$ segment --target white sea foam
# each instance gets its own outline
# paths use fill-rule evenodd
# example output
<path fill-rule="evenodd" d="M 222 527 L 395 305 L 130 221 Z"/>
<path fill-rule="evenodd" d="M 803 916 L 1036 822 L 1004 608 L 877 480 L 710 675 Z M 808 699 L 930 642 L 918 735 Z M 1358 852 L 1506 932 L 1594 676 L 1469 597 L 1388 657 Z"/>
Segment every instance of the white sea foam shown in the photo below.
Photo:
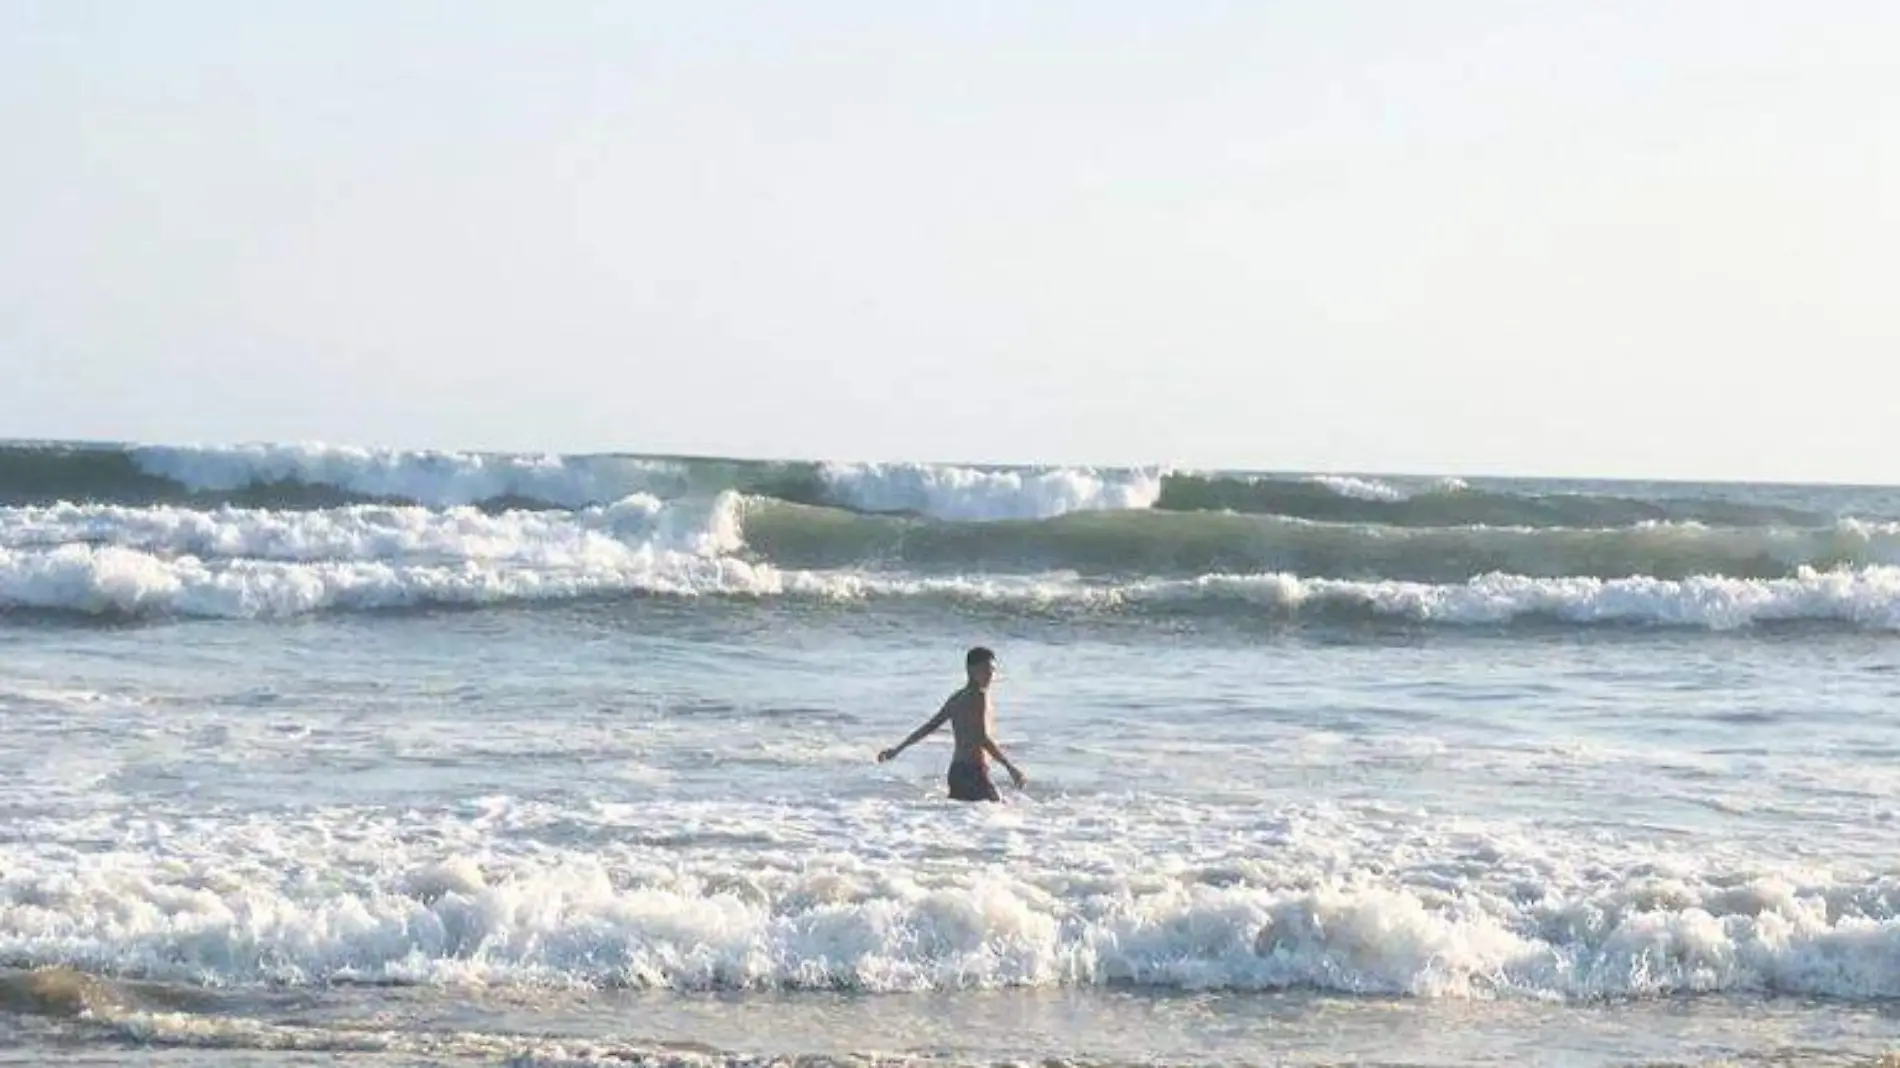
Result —
<path fill-rule="evenodd" d="M 134 816 L 149 852 L 4 853 L 10 876 L 0 887 L 0 958 L 197 983 L 397 983 L 895 991 L 1125 984 L 1192 989 L 1309 989 L 1440 998 L 1580 998 L 1768 991 L 1843 998 L 1900 997 L 1890 960 L 1900 943 L 1890 881 L 1722 855 L 1678 856 L 1592 834 L 1577 840 L 1506 823 L 1449 827 L 1418 817 L 1310 809 L 1271 814 L 1130 799 L 1117 805 L 1141 816 L 1105 828 L 1095 805 L 1045 801 L 1030 822 L 1001 807 L 988 813 L 869 801 L 786 810 L 762 801 L 560 810 L 510 801 L 483 820 L 330 809 L 299 823 Z M 976 863 L 947 866 L 915 860 L 950 820 Z M 535 827 L 592 828 L 600 846 L 585 852 L 535 838 Z"/>
<path fill-rule="evenodd" d="M 1192 580 L 1143 582 L 1106 591 L 1105 596 L 1118 603 L 1173 602 L 1230 599 L 1281 611 L 1334 608 L 1356 609 L 1377 617 L 1463 625 L 1499 624 L 1532 616 L 1576 623 L 1628 623 L 1731 629 L 1757 623 L 1800 620 L 1843 622 L 1884 629 L 1900 629 L 1900 567 L 1876 566 L 1824 572 L 1804 567 L 1793 577 L 1763 580 L 1710 577 L 1670 580 L 1650 578 L 1538 578 L 1492 573 L 1459 583 L 1307 579 L 1285 574 L 1207 576 Z"/>
<path fill-rule="evenodd" d="M 537 559 L 552 553 L 584 551 L 591 540 L 658 541 L 666 548 L 705 553 L 730 552 L 739 546 L 737 497 L 667 503 L 640 493 L 608 505 L 576 511 L 511 511 L 494 515 L 468 507 L 439 510 L 412 506 L 359 505 L 310 511 L 222 507 L 211 509 L 66 504 L 0 509 L 0 548 L 40 548 L 76 544 L 134 549 L 158 555 L 302 561 L 327 560 L 399 561 L 417 557 L 464 560 Z"/>
<path fill-rule="evenodd" d="M 71 546 L 40 552 L 0 551 L 0 607 L 143 615 L 174 615 L 237 618 L 276 618 L 329 609 L 374 609 L 429 605 L 471 605 L 562 599 L 614 592 L 640 592 L 677 594 L 774 592 L 773 571 L 730 558 L 712 558 L 602 540 L 556 558 L 553 552 L 539 565 L 456 563 L 437 565 L 348 561 L 299 564 L 256 560 L 204 561 L 194 557 L 162 558 L 136 550 Z"/>
<path fill-rule="evenodd" d="M 141 446 L 129 450 L 135 464 L 146 473 L 167 478 L 196 491 L 230 491 L 257 484 L 288 482 L 333 487 L 363 496 L 382 497 L 436 506 L 466 505 L 506 497 L 520 497 L 571 508 L 616 500 L 678 479 L 678 465 L 663 461 L 605 456 L 566 457 L 550 454 L 488 454 L 445 451 L 416 451 L 302 443 L 219 446 Z"/>
<path fill-rule="evenodd" d="M 1339 496 L 1362 500 L 1387 502 L 1404 500 L 1409 494 L 1383 481 L 1353 476 L 1325 475 L 1314 475 L 1309 478 L 1310 482 L 1323 486 Z"/>
<path fill-rule="evenodd" d="M 944 520 L 974 521 L 1048 518 L 1076 511 L 1148 509 L 1158 500 L 1162 486 L 1162 471 L 1103 471 L 1081 468 L 1063 468 L 1035 471 L 1008 470 L 996 471 L 963 467 L 910 464 L 831 464 L 823 465 L 821 472 L 837 502 L 860 511 L 917 513 Z"/>
<path fill-rule="evenodd" d="M 710 501 L 664 503 L 642 494 L 576 513 L 450 511 L 362 506 L 309 513 L 235 509 L 212 511 L 75 506 L 9 510 L 0 549 L 0 606 L 101 613 L 274 618 L 329 608 L 380 608 L 427 604 L 477 604 L 570 597 L 613 591 L 678 593 L 772 591 L 771 571 L 731 557 L 741 546 L 740 497 L 727 492 Z"/>

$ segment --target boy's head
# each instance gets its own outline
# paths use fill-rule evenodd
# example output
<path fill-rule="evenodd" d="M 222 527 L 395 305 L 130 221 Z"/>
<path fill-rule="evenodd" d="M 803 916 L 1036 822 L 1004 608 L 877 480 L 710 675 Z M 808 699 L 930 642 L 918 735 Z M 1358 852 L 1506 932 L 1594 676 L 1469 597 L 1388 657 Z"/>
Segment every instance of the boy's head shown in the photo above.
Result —
<path fill-rule="evenodd" d="M 972 683 L 981 686 L 986 685 L 993 679 L 996 669 L 996 658 L 994 652 L 986 647 L 978 646 L 969 649 L 965 656 L 966 673 Z"/>

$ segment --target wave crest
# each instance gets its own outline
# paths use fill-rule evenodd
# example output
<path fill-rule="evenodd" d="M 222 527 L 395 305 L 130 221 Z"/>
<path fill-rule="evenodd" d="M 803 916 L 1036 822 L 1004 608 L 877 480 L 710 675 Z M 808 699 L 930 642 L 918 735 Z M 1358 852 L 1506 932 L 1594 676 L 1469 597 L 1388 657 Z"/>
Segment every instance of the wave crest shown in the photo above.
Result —
<path fill-rule="evenodd" d="M 437 507 L 574 509 L 606 504 L 640 492 L 666 498 L 734 493 L 869 514 L 899 513 L 958 523 L 1045 519 L 1066 515 L 1144 511 L 1223 512 L 1402 527 L 1456 526 L 1598 528 L 1669 522 L 1735 526 L 1823 526 L 1846 514 L 1900 520 L 1900 497 L 1872 491 L 1850 496 L 1856 507 L 1822 506 L 1772 490 L 1737 495 L 1707 488 L 1496 482 L 1474 487 L 1456 479 L 1421 480 L 1349 475 L 1278 476 L 1148 469 L 788 462 L 696 458 L 415 451 L 309 444 L 213 446 L 107 446 L 0 444 L 0 504 L 234 505 L 288 509 L 328 508 L 353 503 L 393 503 Z"/>
<path fill-rule="evenodd" d="M 856 511 L 872 513 L 909 513 L 954 521 L 1045 519 L 1076 512 L 1141 510 L 1152 507 L 1161 493 L 1162 477 L 1159 473 L 1066 468 L 1034 470 L 996 470 L 912 464 L 825 464 L 820 470 L 835 503 Z"/>

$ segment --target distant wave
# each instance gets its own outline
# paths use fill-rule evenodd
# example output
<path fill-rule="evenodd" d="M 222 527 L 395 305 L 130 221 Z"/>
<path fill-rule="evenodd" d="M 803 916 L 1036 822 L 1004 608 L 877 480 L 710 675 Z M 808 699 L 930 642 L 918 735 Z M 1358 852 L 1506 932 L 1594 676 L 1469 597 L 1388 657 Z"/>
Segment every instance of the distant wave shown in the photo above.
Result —
<path fill-rule="evenodd" d="M 751 564 L 806 570 L 853 570 L 927 575 L 1068 573 L 1095 578 L 1179 578 L 1218 573 L 1291 573 L 1314 578 L 1456 582 L 1495 572 L 1542 578 L 1778 578 L 1805 568 L 1821 570 L 1900 565 L 1900 524 L 1845 521 L 1819 528 L 1727 528 L 1668 523 L 1604 529 L 1383 527 L 1213 513 L 1081 512 L 1048 519 L 962 523 L 862 514 L 723 492 L 711 498 L 664 499 L 637 493 L 608 505 L 562 510 L 431 509 L 409 505 L 360 505 L 304 510 L 67 504 L 0 509 L 0 550 L 45 550 L 68 546 L 131 549 L 164 559 L 431 564 L 508 561 L 538 567 L 636 552 L 742 557 Z"/>
<path fill-rule="evenodd" d="M 137 447 L 127 453 L 139 472 L 175 483 L 196 494 L 224 494 L 260 487 L 326 487 L 351 497 L 451 506 L 506 500 L 574 508 L 678 484 L 684 473 L 679 464 L 620 457 L 567 458 L 555 455 L 483 454 L 448 452 L 420 452 L 299 444 L 274 444 L 215 448 Z"/>
<path fill-rule="evenodd" d="M 285 509 L 318 508 L 368 502 L 415 504 L 430 507 L 470 506 L 571 509 L 606 504 L 640 492 L 672 498 L 731 490 L 798 503 L 830 505 L 866 512 L 903 513 L 964 521 L 1050 517 L 1073 511 L 1150 508 L 1160 490 L 1160 474 L 1069 468 L 982 469 L 949 465 L 780 462 L 597 455 L 509 454 L 394 450 L 312 444 L 262 444 L 220 447 L 19 445 L 0 446 L 0 503 L 232 504 Z"/>
<path fill-rule="evenodd" d="M 278 509 L 325 508 L 354 503 L 395 503 L 437 507 L 574 509 L 606 504 L 640 492 L 666 498 L 713 495 L 721 491 L 871 514 L 903 514 L 956 522 L 989 522 L 1053 518 L 1076 513 L 1141 511 L 1226 512 L 1405 527 L 1609 527 L 1668 522 L 1739 526 L 1820 526 L 1838 517 L 1820 510 L 1694 494 L 1536 491 L 1477 487 L 1455 479 L 1406 482 L 1347 475 L 1275 476 L 1136 469 L 787 462 L 604 455 L 507 454 L 379 449 L 313 444 L 203 446 L 0 445 L 0 504 L 237 505 Z"/>
<path fill-rule="evenodd" d="M 1232 616 L 1339 624 L 1395 622 L 1445 626 L 1483 626 L 1539 621 L 1576 625 L 1622 624 L 1723 630 L 1775 622 L 1822 622 L 1886 630 L 1900 629 L 1900 568 L 1882 565 L 1822 572 L 1805 568 L 1786 578 L 1547 578 L 1495 573 L 1447 583 L 1313 578 L 1286 573 L 1228 573 L 1121 581 L 1091 581 L 1068 574 L 953 574 L 933 576 L 860 569 L 793 569 L 722 553 L 717 535 L 681 533 L 662 518 L 644 517 L 651 532 L 631 542 L 597 533 L 436 559 L 284 559 L 165 556 L 143 549 L 70 543 L 48 548 L 0 549 L 0 609 L 27 609 L 114 618 L 175 616 L 277 618 L 322 611 L 356 611 L 425 606 L 480 606 L 636 595 L 883 603 L 957 602 L 1013 613 L 1056 612 L 1148 616 Z"/>

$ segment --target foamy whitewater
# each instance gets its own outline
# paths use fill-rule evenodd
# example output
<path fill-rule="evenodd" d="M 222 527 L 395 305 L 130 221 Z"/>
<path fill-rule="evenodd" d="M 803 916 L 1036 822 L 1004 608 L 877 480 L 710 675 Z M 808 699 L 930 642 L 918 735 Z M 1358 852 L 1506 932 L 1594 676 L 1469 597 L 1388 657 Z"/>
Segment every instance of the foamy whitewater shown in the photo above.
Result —
<path fill-rule="evenodd" d="M 395 451 L 319 445 L 137 446 L 0 444 L 0 1063 L 291 1063 L 720 1065 L 1869 1064 L 1900 1046 L 1900 492 L 1881 488 L 1551 482 L 1342 473 L 1212 472 Z M 962 649 L 980 642 L 1000 651 L 999 737 L 1032 779 L 998 806 L 960 806 L 943 798 L 944 739 L 875 764 L 959 683 Z"/>

